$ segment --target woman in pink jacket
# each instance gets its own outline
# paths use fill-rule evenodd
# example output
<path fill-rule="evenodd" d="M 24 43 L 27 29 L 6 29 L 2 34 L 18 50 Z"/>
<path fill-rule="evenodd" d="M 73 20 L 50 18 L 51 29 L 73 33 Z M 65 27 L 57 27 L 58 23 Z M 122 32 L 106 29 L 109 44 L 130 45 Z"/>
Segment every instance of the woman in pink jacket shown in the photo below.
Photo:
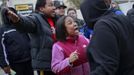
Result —
<path fill-rule="evenodd" d="M 79 35 L 78 25 L 77 24 L 72 17 L 68 16 L 64 16 L 62 17 L 57 21 L 56 32 L 57 42 L 53 45 L 52 56 L 52 64 L 51 62 L 52 71 L 56 73 L 58 75 L 89 75 L 89 71 L 90 71 L 89 65 L 86 54 L 86 48 L 89 42 L 89 40 L 84 37 L 85 36 Z"/>

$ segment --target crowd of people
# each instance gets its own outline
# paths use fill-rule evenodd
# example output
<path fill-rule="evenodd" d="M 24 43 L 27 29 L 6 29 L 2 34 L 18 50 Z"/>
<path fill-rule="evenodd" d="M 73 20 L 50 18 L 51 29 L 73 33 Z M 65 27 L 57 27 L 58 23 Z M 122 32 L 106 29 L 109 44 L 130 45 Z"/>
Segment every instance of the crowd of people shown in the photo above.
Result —
<path fill-rule="evenodd" d="M 42 0 L 37 0 L 35 7 L 35 11 L 30 14 L 26 16 L 21 15 L 17 13 L 15 9 L 11 7 L 2 7 L 1 10 L 3 24 L 0 28 L 0 66 L 6 74 L 10 75 L 13 70 L 16 74 L 14 75 L 34 75 L 33 71 L 37 71 L 38 75 L 134 75 L 134 63 L 133 58 L 134 54 L 133 50 L 134 48 L 133 44 L 134 44 L 134 16 L 134 7 L 128 11 L 127 15 L 124 15 L 117 5 L 111 0 L 84 0 L 80 5 L 80 9 L 82 13 L 84 20 L 79 19 L 77 16 L 77 12 L 75 8 L 67 8 L 62 1 Z M 67 9 L 67 15 L 65 15 L 65 9 Z"/>

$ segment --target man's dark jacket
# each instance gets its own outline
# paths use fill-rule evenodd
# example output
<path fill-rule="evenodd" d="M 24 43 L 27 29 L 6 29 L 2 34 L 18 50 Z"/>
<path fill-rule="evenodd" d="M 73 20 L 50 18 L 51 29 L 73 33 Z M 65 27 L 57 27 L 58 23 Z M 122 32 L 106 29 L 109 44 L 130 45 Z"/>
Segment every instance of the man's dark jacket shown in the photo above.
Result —
<path fill-rule="evenodd" d="M 32 61 L 32 66 L 34 70 L 40 70 L 51 71 L 51 64 L 52 52 L 52 48 L 54 41 L 52 38 L 52 31 L 50 26 L 45 15 L 40 12 L 36 12 L 34 13 L 33 13 L 29 16 L 23 17 L 22 16 L 20 20 L 17 24 L 19 25 L 16 25 L 18 29 L 22 30 L 26 32 L 30 33 L 31 45 L 32 50 L 31 48 Z M 57 20 L 55 19 L 54 19 L 55 21 Z"/>
<path fill-rule="evenodd" d="M 91 25 L 92 28 L 93 26 L 94 32 L 93 30 L 93 35 L 91 38 L 90 44 L 89 45 L 87 49 L 87 53 L 91 67 L 91 71 L 89 75 L 134 75 L 134 45 L 134 9 L 132 9 L 132 11 L 128 13 L 128 16 L 122 15 L 110 15 L 112 14 L 107 12 L 109 12 L 109 7 L 107 7 L 111 4 L 107 5 L 104 1 L 105 0 L 85 0 L 81 6 L 82 12 L 82 13 L 87 24 L 89 25 L 94 22 L 95 25 Z"/>

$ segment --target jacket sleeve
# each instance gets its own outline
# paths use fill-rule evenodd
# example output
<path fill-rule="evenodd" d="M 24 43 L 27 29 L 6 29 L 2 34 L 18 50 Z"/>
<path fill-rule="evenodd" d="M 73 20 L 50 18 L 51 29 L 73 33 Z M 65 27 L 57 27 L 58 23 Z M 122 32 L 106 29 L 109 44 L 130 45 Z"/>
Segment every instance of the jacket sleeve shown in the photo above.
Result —
<path fill-rule="evenodd" d="M 38 22 L 35 16 L 31 15 L 27 16 L 20 16 L 19 15 L 20 19 L 17 23 L 13 24 L 17 27 L 16 28 L 24 32 L 31 33 L 35 32 L 37 29 L 37 22 Z"/>
<path fill-rule="evenodd" d="M 115 33 L 115 30 L 111 27 L 110 26 L 112 25 L 109 25 L 106 23 L 102 21 L 99 22 L 95 25 L 93 37 L 92 37 L 89 45 L 87 49 L 89 60 L 91 68 L 91 72 L 90 75 L 115 75 L 117 69 L 119 64 L 119 56 L 120 54 L 118 46 L 117 38 L 115 34 L 118 34 L 117 32 Z"/>
<path fill-rule="evenodd" d="M 9 65 L 9 62 L 8 62 L 6 50 L 4 42 L 4 37 L 2 37 L 2 33 L 0 29 L 0 42 L 1 40 L 0 45 L 0 67 L 4 68 L 5 67 Z"/>
<path fill-rule="evenodd" d="M 57 74 L 62 74 L 66 72 L 70 71 L 71 65 L 69 63 L 69 58 L 65 58 L 64 55 L 62 48 L 57 44 L 55 44 L 53 45 L 52 56 L 52 62 L 51 63 L 52 71 Z"/>

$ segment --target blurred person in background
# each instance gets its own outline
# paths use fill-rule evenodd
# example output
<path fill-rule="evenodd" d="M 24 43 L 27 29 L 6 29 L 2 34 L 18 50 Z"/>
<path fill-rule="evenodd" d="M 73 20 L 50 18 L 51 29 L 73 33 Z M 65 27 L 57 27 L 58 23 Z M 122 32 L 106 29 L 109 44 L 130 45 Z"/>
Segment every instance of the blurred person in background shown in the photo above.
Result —
<path fill-rule="evenodd" d="M 68 7 L 64 5 L 63 1 L 54 1 L 54 4 L 56 8 L 56 11 L 55 9 L 56 14 L 59 18 L 65 15 L 65 9 Z"/>
<path fill-rule="evenodd" d="M 73 17 L 76 22 L 77 22 L 79 29 L 84 25 L 84 21 L 80 19 L 78 19 L 77 14 L 77 10 L 74 8 L 68 8 L 67 13 L 67 15 Z"/>
<path fill-rule="evenodd" d="M 113 10 L 115 13 L 115 14 L 120 15 L 120 14 L 124 14 L 120 9 L 118 3 L 116 1 L 112 1 L 111 6 Z"/>
<path fill-rule="evenodd" d="M 7 10 L 3 8 L 1 9 L 2 19 L 3 23 L 1 28 L 0 29 L 0 41 L 1 39 L 0 48 L 0 67 L 2 67 L 2 68 L 6 74 L 10 74 L 12 69 L 13 70 L 16 72 L 16 75 L 33 75 L 33 71 L 31 61 L 31 53 L 30 40 L 28 34 L 23 32 L 24 31 L 22 31 L 15 29 L 15 27 L 8 17 L 6 11 L 7 13 Z M 7 9 L 9 9 L 13 12 L 17 14 L 17 12 L 14 8 L 10 7 Z"/>

